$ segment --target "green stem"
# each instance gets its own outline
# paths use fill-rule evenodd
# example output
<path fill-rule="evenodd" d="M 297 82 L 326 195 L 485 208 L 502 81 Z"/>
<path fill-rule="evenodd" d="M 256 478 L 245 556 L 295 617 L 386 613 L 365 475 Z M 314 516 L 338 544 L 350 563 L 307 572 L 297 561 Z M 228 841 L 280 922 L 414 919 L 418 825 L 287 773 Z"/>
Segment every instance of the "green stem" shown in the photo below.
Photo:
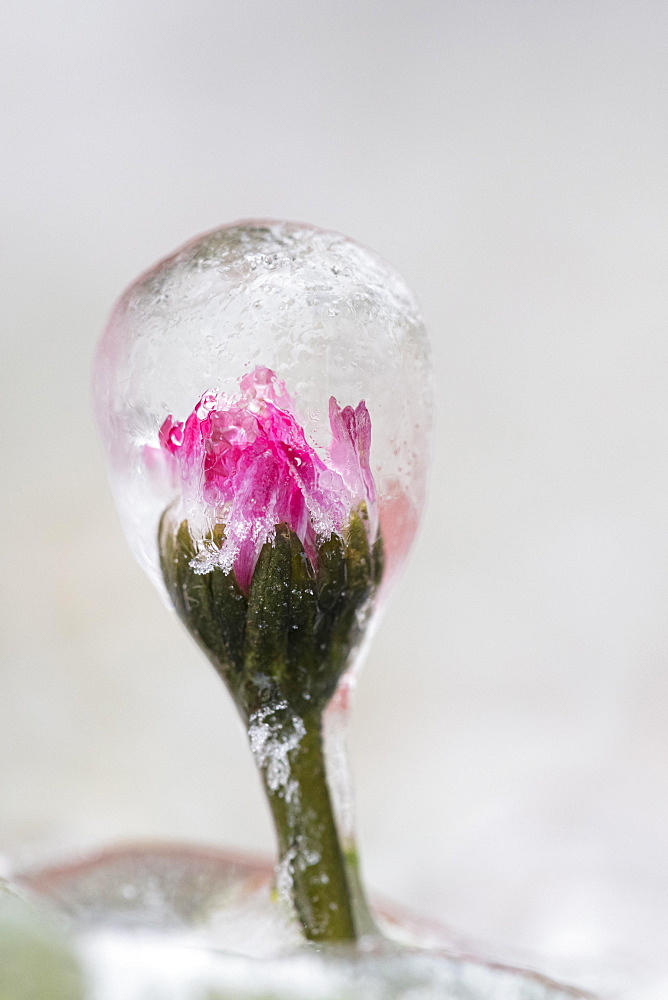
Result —
<path fill-rule="evenodd" d="M 249 733 L 253 750 L 262 776 L 278 837 L 279 855 L 277 878 L 279 893 L 289 894 L 306 938 L 319 943 L 342 943 L 356 941 L 357 935 L 349 881 L 327 782 L 323 749 L 321 717 L 317 714 L 302 718 L 287 715 L 284 703 L 274 711 L 265 710 L 252 718 Z"/>

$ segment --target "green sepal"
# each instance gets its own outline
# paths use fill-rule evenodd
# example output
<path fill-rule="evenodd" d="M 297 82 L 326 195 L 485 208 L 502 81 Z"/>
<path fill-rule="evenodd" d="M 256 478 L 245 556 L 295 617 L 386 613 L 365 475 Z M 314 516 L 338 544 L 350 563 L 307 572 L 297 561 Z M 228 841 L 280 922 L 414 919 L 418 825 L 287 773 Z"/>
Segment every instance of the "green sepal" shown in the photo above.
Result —
<path fill-rule="evenodd" d="M 197 573 L 192 567 L 192 561 L 198 552 L 186 520 L 175 527 L 168 510 L 161 520 L 159 536 L 161 565 L 166 588 L 178 615 L 235 695 L 242 678 L 244 637 L 249 602 L 240 589 L 233 574 L 216 567 L 206 573 Z M 215 531 L 210 540 L 219 547 L 222 541 L 220 531 Z"/>
<path fill-rule="evenodd" d="M 334 576 L 344 580 L 330 608 L 323 613 L 319 629 L 319 643 L 322 649 L 327 649 L 331 677 L 338 680 L 348 664 L 354 651 L 361 640 L 371 606 L 371 601 L 382 573 L 382 543 L 379 537 L 373 549 L 369 548 L 364 512 L 353 512 L 344 537 L 334 536 L 329 540 L 330 546 L 326 571 L 327 575 L 322 585 L 325 590 L 331 589 L 330 579 Z"/>
<path fill-rule="evenodd" d="M 291 549 L 289 532 L 285 524 L 276 527 L 274 540 L 263 544 L 251 582 L 243 655 L 244 663 L 244 709 L 247 716 L 263 705 L 282 699 L 287 660 L 288 632 L 290 624 Z"/>
<path fill-rule="evenodd" d="M 383 571 L 382 544 L 380 536 L 371 548 L 368 541 L 366 512 L 363 507 L 353 512 L 343 535 L 333 534 L 318 545 L 316 573 L 298 537 L 284 524 L 276 526 L 274 538 L 263 545 L 254 571 L 248 596 L 241 591 L 233 574 L 215 566 L 202 574 L 194 568 L 198 547 L 185 520 L 177 524 L 168 510 L 162 518 L 159 536 L 161 564 L 167 590 L 177 613 L 227 684 L 246 720 L 259 708 L 285 701 L 297 715 L 322 710 L 330 699 L 362 636 L 372 599 Z M 224 527 L 218 524 L 203 542 L 220 548 L 224 538 Z"/>
<path fill-rule="evenodd" d="M 317 649 L 316 632 L 319 611 L 314 570 L 298 537 L 292 531 L 290 535 L 291 551 L 291 585 L 290 590 L 291 606 L 286 669 L 286 680 L 290 690 L 290 705 L 301 700 L 306 710 L 318 701 L 319 675 L 324 659 Z"/>
<path fill-rule="evenodd" d="M 343 539 L 339 534 L 334 534 L 321 543 L 318 549 L 318 571 L 317 576 L 318 602 L 323 615 L 333 609 L 340 600 L 346 586 L 346 571 Z"/>

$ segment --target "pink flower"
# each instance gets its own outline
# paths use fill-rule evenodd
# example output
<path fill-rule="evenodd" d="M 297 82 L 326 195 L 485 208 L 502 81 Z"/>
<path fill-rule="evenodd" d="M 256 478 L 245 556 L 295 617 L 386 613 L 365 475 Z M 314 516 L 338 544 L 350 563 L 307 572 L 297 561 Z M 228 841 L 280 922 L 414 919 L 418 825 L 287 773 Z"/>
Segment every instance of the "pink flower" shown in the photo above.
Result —
<path fill-rule="evenodd" d="M 283 382 L 268 368 L 258 367 L 240 380 L 241 397 L 232 400 L 206 392 L 185 422 L 176 422 L 169 415 L 158 432 L 162 449 L 170 455 L 186 501 L 203 502 L 225 526 L 225 539 L 215 561 L 228 573 L 233 568 L 240 587 L 247 593 L 261 548 L 273 536 L 275 526 L 284 522 L 299 538 L 310 561 L 315 567 L 317 541 L 343 529 L 354 507 L 366 503 L 370 541 L 374 542 L 378 524 L 374 484 L 369 463 L 371 421 L 364 401 L 342 410 L 334 398 L 330 398 L 329 413 L 332 438 L 326 463 L 309 444 L 294 411 L 294 404 Z"/>

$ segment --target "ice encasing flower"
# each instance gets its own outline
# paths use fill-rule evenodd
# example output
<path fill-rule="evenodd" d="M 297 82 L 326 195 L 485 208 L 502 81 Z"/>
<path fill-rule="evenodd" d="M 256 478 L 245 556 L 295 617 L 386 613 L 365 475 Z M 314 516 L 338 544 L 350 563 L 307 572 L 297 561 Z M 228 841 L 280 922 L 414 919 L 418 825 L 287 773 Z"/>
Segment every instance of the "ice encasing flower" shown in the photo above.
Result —
<path fill-rule="evenodd" d="M 344 236 L 299 223 L 265 220 L 236 223 L 200 236 L 141 275 L 117 302 L 96 354 L 94 404 L 109 464 L 113 491 L 132 550 L 224 680 L 241 714 L 275 821 L 279 850 L 277 887 L 292 902 L 305 936 L 317 942 L 351 941 L 370 932 L 374 922 L 364 902 L 343 781 L 336 781 L 336 817 L 328 786 L 325 752 L 340 772 L 340 753 L 323 745 L 332 741 L 333 693 L 345 691 L 344 674 L 355 664 L 382 585 L 385 600 L 413 541 L 424 499 L 430 409 L 428 348 L 419 307 L 400 275 L 376 254 Z"/>
<path fill-rule="evenodd" d="M 224 522 L 226 532 L 221 547 L 203 546 L 196 562 L 203 573 L 217 565 L 226 573 L 233 569 L 240 588 L 247 594 L 262 546 L 273 538 L 277 525 L 284 524 L 298 537 L 313 568 L 317 569 L 317 541 L 342 531 L 354 509 L 364 509 L 371 544 L 375 540 L 377 529 L 375 490 L 369 462 L 371 421 L 364 401 L 342 409 L 332 396 L 329 411 L 332 440 L 326 463 L 308 443 L 284 383 L 267 367 L 258 367 L 240 380 L 240 397 L 232 400 L 206 392 L 185 422 L 175 422 L 171 415 L 164 421 L 159 434 L 161 446 L 170 457 L 186 506 L 201 504 L 209 510 L 209 516 Z"/>

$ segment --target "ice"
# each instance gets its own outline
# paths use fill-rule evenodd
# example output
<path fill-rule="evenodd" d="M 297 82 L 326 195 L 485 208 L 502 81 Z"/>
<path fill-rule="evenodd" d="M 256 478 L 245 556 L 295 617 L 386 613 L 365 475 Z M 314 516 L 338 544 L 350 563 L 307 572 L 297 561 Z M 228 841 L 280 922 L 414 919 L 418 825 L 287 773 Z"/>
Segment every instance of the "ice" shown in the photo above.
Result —
<path fill-rule="evenodd" d="M 90 859 L 18 878 L 21 889 L 42 907 L 51 906 L 50 925 L 57 915 L 70 934 L 85 991 L 68 994 L 33 992 L 29 1000 L 121 1000 L 453 1000 L 574 1000 L 584 994 L 549 982 L 536 975 L 472 957 L 471 950 L 443 931 L 437 950 L 417 947 L 420 931 L 395 913 L 379 915 L 389 939 L 364 950 L 322 949 L 304 945 L 282 907 L 275 904 L 270 865 L 214 850 L 166 846 L 149 848 L 119 848 Z M 2 1000 L 28 1000 L 22 993 L 4 992 Z"/>
<path fill-rule="evenodd" d="M 283 796 L 288 803 L 293 802 L 297 791 L 296 782 L 290 780 L 289 754 L 297 748 L 306 733 L 303 721 L 295 715 L 284 716 L 288 709 L 288 702 L 279 702 L 273 706 L 261 708 L 249 718 L 248 733 L 251 750 L 257 766 L 266 773 L 266 781 L 270 790 L 275 792 L 283 788 Z"/>
<path fill-rule="evenodd" d="M 353 680 L 349 675 L 343 681 L 323 716 L 323 736 L 326 760 L 327 778 L 339 832 L 346 849 L 354 843 L 355 816 L 352 784 L 347 750 L 348 711 L 352 694 Z"/>
<path fill-rule="evenodd" d="M 115 933 L 89 938 L 84 949 L 85 963 L 91 970 L 92 991 L 90 1000 L 186 1000 L 574 1000 L 576 995 L 512 970 L 500 970 L 470 962 L 460 962 L 418 954 L 401 954 L 351 959 L 302 954 L 261 963 L 238 956 L 227 955 L 224 959 L 214 953 L 199 949 L 187 938 L 172 940 L 169 944 L 149 934 L 130 939 Z"/>
<path fill-rule="evenodd" d="M 124 528 L 136 556 L 162 591 L 156 541 L 159 517 L 174 498 L 174 487 L 160 460 L 158 430 L 168 415 L 182 422 L 201 399 L 200 407 L 221 395 L 235 395 L 240 378 L 259 366 L 269 367 L 282 378 L 297 405 L 308 441 L 324 456 L 330 437 L 328 410 L 331 395 L 343 406 L 366 402 L 372 421 L 371 466 L 379 494 L 379 512 L 387 535 L 385 588 L 402 563 L 413 539 L 424 499 L 431 407 L 428 345 L 419 307 L 400 275 L 378 255 L 342 235 L 296 223 L 263 221 L 237 224 L 203 235 L 140 277 L 118 301 L 97 352 L 94 377 L 94 405 L 108 460 L 112 487 Z M 407 511 L 402 532 L 397 531 L 396 511 Z M 316 526 L 326 534 L 330 524 Z"/>

